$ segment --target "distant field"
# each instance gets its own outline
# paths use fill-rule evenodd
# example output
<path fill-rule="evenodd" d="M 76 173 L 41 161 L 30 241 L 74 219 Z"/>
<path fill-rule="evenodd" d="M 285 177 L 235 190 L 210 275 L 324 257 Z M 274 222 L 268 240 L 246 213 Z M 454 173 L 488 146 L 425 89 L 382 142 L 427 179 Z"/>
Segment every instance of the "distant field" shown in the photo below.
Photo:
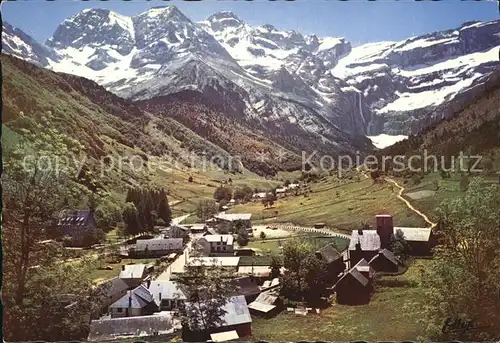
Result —
<path fill-rule="evenodd" d="M 460 186 L 461 174 L 451 174 L 451 179 L 442 179 L 439 173 L 430 173 L 423 178 L 418 185 L 412 184 L 412 180 L 408 180 L 407 184 L 403 184 L 404 180 L 398 180 L 399 183 L 405 187 L 405 191 L 403 195 L 416 193 L 421 194 L 425 191 L 432 191 L 434 194 L 430 196 L 412 199 L 410 196 L 405 196 L 410 200 L 412 204 L 420 210 L 429 215 L 432 220 L 437 220 L 436 210 L 444 200 L 456 198 L 464 195 L 464 192 L 460 190 Z M 498 183 L 498 176 L 491 175 L 493 176 L 484 177 L 485 185 Z"/>
<path fill-rule="evenodd" d="M 294 239 L 299 239 L 307 242 L 314 246 L 315 248 L 319 248 L 329 244 L 334 244 L 338 251 L 342 251 L 346 249 L 348 245 L 348 240 L 343 238 L 335 237 L 320 236 L 316 234 L 303 234 L 288 237 L 280 238 L 267 239 L 263 240 L 257 237 L 250 241 L 247 247 L 252 248 L 265 255 L 280 255 L 282 246 L 287 240 Z"/>
<path fill-rule="evenodd" d="M 334 177 L 330 177 L 325 180 L 312 184 L 310 193 L 307 197 L 303 195 L 293 196 L 278 200 L 272 208 L 266 210 L 260 202 L 249 203 L 236 206 L 228 212 L 248 212 L 253 214 L 253 223 L 261 223 L 288 222 L 298 225 L 311 226 L 315 223 L 322 222 L 334 229 L 347 232 L 357 227 L 364 221 L 374 225 L 374 215 L 382 213 L 391 213 L 394 217 L 395 224 L 402 226 L 420 226 L 425 225 L 424 221 L 414 213 L 406 208 L 402 201 L 398 200 L 396 196 L 397 189 L 388 184 L 374 184 L 370 178 L 357 182 L 344 183 Z"/>
<path fill-rule="evenodd" d="M 186 170 L 174 169 L 166 171 L 158 169 L 152 177 L 154 183 L 167 189 L 169 193 L 169 198 L 174 216 L 178 216 L 195 211 L 200 200 L 205 199 L 213 199 L 213 195 L 216 188 L 229 179 L 233 180 L 230 187 L 235 188 L 247 185 L 252 188 L 267 190 L 280 185 L 280 182 L 275 180 L 268 180 L 260 177 L 255 174 L 247 172 L 240 174 L 232 174 L 221 171 L 194 172 Z M 188 182 L 190 175 L 193 179 L 193 182 Z"/>
<path fill-rule="evenodd" d="M 414 260 L 405 274 L 394 277 L 383 277 L 377 284 L 375 293 L 369 304 L 358 306 L 348 306 L 335 304 L 318 314 L 310 314 L 303 316 L 283 312 L 271 319 L 253 317 L 251 340 L 284 341 L 316 340 L 333 341 L 370 340 L 414 340 L 425 333 L 418 321 L 423 317 L 420 312 L 424 305 L 421 294 L 422 290 L 419 285 L 420 277 L 420 269 L 425 267 L 429 262 L 428 260 Z"/>

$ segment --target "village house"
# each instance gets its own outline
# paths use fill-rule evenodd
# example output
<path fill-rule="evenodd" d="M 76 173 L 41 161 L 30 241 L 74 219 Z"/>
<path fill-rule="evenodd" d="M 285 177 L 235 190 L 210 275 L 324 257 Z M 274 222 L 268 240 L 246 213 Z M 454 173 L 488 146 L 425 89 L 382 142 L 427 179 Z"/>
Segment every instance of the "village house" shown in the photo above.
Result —
<path fill-rule="evenodd" d="M 358 263 L 361 259 L 370 260 L 377 254 L 381 247 L 380 238 L 378 234 L 375 230 L 360 230 L 353 230 L 351 235 L 349 249 L 349 265 L 353 266 Z"/>
<path fill-rule="evenodd" d="M 357 305 L 369 303 L 371 296 L 373 293 L 373 287 L 372 282 L 369 276 L 370 271 L 364 268 L 364 266 L 354 266 L 349 271 L 345 272 L 335 285 L 334 288 L 336 295 L 337 303 L 349 305 Z M 363 273 L 360 269 L 365 270 Z"/>
<path fill-rule="evenodd" d="M 234 227 L 237 222 L 241 223 L 244 228 L 251 228 L 251 213 L 233 213 L 229 214 L 225 213 L 220 213 L 214 216 L 215 222 L 216 227 L 223 228 L 227 228 L 231 233 L 234 229 Z"/>
<path fill-rule="evenodd" d="M 148 272 L 147 268 L 145 264 L 132 264 L 130 265 L 122 265 L 120 273 L 119 278 L 127 284 L 130 288 L 134 288 L 140 285 L 143 280 L 148 276 Z"/>
<path fill-rule="evenodd" d="M 154 238 L 152 239 L 138 239 L 134 248 L 130 248 L 129 255 L 135 257 L 159 257 L 173 253 L 181 253 L 183 250 L 183 238 Z"/>
<path fill-rule="evenodd" d="M 277 188 L 276 190 L 276 194 L 278 197 L 282 197 L 286 195 L 287 189 L 287 187 L 283 187 L 281 188 Z"/>
<path fill-rule="evenodd" d="M 130 286 L 123 280 L 117 277 L 101 284 L 97 286 L 95 290 L 95 294 L 99 297 L 99 308 L 94 311 L 92 315 L 92 318 L 96 319 L 107 312 L 110 305 L 115 302 L 126 294 Z"/>
<path fill-rule="evenodd" d="M 180 225 L 171 225 L 167 232 L 168 239 L 169 238 L 181 238 L 183 239 L 187 238 L 190 232 L 190 229 L 184 226 Z"/>
<path fill-rule="evenodd" d="M 230 297 L 223 309 L 225 312 L 222 318 L 223 323 L 216 327 L 206 330 L 203 329 L 203 323 L 198 322 L 188 323 L 190 324 L 183 329 L 182 340 L 186 342 L 205 341 L 218 337 L 220 333 L 224 333 L 225 336 L 229 336 L 235 339 L 251 336 L 252 330 L 252 320 L 244 295 Z M 187 302 L 186 305 L 187 308 L 199 306 L 196 304 Z"/>
<path fill-rule="evenodd" d="M 399 229 L 403 233 L 404 237 L 410 248 L 411 255 L 416 256 L 426 256 L 431 255 L 432 249 L 436 243 L 435 237 L 432 233 L 432 228 L 410 227 L 394 227 L 393 230 L 395 236 Z"/>
<path fill-rule="evenodd" d="M 201 250 L 205 256 L 226 256 L 234 254 L 234 238 L 231 234 L 223 235 L 211 235 L 213 234 L 200 237 L 197 241 L 197 245 Z"/>
<path fill-rule="evenodd" d="M 110 305 L 109 309 L 112 318 L 150 315 L 158 311 L 158 307 L 151 292 L 143 285 L 139 285 L 139 286 L 129 291 L 117 301 Z"/>
<path fill-rule="evenodd" d="M 342 273 L 345 269 L 345 265 L 342 254 L 337 251 L 332 245 L 326 245 L 315 252 L 315 256 L 319 259 L 326 262 L 328 270 L 328 282 L 333 283 L 337 281 L 338 275 Z"/>
<path fill-rule="evenodd" d="M 207 230 L 207 225 L 205 224 L 194 224 L 190 226 L 190 231 L 192 234 L 203 233 Z"/>
<path fill-rule="evenodd" d="M 149 281 L 146 283 L 146 287 L 150 292 L 153 296 L 153 298 L 158 307 L 158 311 L 170 311 L 178 309 L 186 301 L 186 297 L 179 283 L 172 281 Z"/>
<path fill-rule="evenodd" d="M 372 282 L 376 272 L 369 264 L 365 259 L 361 259 L 353 268 L 355 268 L 365 277 L 370 281 L 370 284 Z"/>
<path fill-rule="evenodd" d="M 181 328 L 180 320 L 174 318 L 172 314 L 168 312 L 160 312 L 152 315 L 116 318 L 111 319 L 93 320 L 90 325 L 89 341 L 93 341 L 100 342 L 122 338 L 153 336 L 171 334 L 175 331 Z"/>
<path fill-rule="evenodd" d="M 69 245 L 74 246 L 83 246 L 87 236 L 97 229 L 97 226 L 94 217 L 94 211 L 90 210 L 77 210 L 75 211 L 65 213 L 57 222 L 57 229 L 59 234 L 70 238 Z"/>
<path fill-rule="evenodd" d="M 253 194 L 252 198 L 255 200 L 259 200 L 264 199 L 267 197 L 267 192 L 261 192 Z"/>
<path fill-rule="evenodd" d="M 398 272 L 399 268 L 399 265 L 394 255 L 390 250 L 386 249 L 381 249 L 378 254 L 373 257 L 368 263 L 376 272 L 387 272 L 391 273 Z"/>

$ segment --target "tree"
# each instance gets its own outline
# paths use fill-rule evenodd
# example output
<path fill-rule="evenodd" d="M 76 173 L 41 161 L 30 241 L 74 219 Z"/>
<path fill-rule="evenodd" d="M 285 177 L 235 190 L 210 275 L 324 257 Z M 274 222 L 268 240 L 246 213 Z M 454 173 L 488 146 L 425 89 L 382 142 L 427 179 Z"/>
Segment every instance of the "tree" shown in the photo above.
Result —
<path fill-rule="evenodd" d="M 218 202 L 219 202 L 224 199 L 229 202 L 231 200 L 232 196 L 232 192 L 231 188 L 222 186 L 216 189 L 214 193 L 214 199 Z"/>
<path fill-rule="evenodd" d="M 266 236 L 265 232 L 261 231 L 260 234 L 261 241 L 262 239 L 263 241 L 266 237 Z"/>
<path fill-rule="evenodd" d="M 498 281 L 500 277 L 500 218 L 498 210 L 500 206 L 500 189 L 499 185 L 485 186 L 480 178 L 474 178 L 464 196 L 443 202 L 438 209 L 442 231 L 440 245 L 435 248 L 434 258 L 428 268 L 424 271 L 423 284 L 425 291 L 426 310 L 422 317 L 427 330 L 427 336 L 433 339 L 443 340 L 488 340 L 497 338 L 500 331 L 500 301 L 498 301 Z M 484 327 L 480 330 L 457 331 L 450 333 L 443 333 L 441 329 L 446 318 L 472 320 L 474 325 Z"/>
<path fill-rule="evenodd" d="M 217 206 L 215 201 L 211 200 L 203 200 L 198 203 L 196 210 L 196 214 L 201 221 L 205 221 L 210 218 L 217 213 Z"/>
<path fill-rule="evenodd" d="M 169 206 L 167 198 L 166 197 L 162 199 L 161 199 L 157 209 L 158 218 L 162 219 L 167 225 L 167 226 L 170 225 L 172 218 L 172 212 L 170 206 Z"/>
<path fill-rule="evenodd" d="M 69 156 L 81 161 L 83 154 L 83 146 L 75 140 L 53 129 L 47 129 L 48 125 L 36 122 L 33 117 L 42 122 L 47 121 L 51 114 L 35 115 L 30 119 L 33 127 L 21 129 L 23 137 L 15 148 L 8 156 L 4 156 L 5 167 L 2 177 L 3 203 L 2 239 L 3 251 L 3 280 L 2 295 L 4 315 L 3 328 L 4 338 L 9 341 L 44 340 L 48 341 L 77 340 L 85 339 L 89 324 L 82 317 L 91 311 L 92 304 L 90 300 L 91 284 L 84 269 L 90 267 L 91 263 L 77 263 L 71 264 L 61 263 L 67 253 L 60 245 L 46 244 L 42 242 L 55 231 L 55 224 L 62 210 L 74 208 L 82 197 L 89 193 L 88 188 L 79 183 L 77 166 L 72 163 L 60 163 L 68 160 Z M 55 295 L 72 293 L 80 301 L 76 309 L 65 309 Z"/>
<path fill-rule="evenodd" d="M 193 177 L 191 176 L 189 176 L 188 181 L 190 183 L 194 182 L 193 181 Z"/>
<path fill-rule="evenodd" d="M 123 212 L 123 219 L 125 226 L 125 231 L 127 235 L 135 235 L 139 234 L 142 230 L 141 224 L 139 220 L 139 213 L 135 205 L 131 202 L 127 202 L 124 207 Z"/>
<path fill-rule="evenodd" d="M 391 250 L 399 261 L 400 263 L 404 264 L 407 260 L 410 253 L 410 246 L 406 240 L 403 232 L 401 229 L 397 229 L 396 234 L 392 234 L 391 237 Z"/>
<path fill-rule="evenodd" d="M 185 266 L 184 273 L 180 275 L 179 280 L 186 298 L 187 303 L 181 306 L 179 313 L 184 328 L 189 328 L 191 332 L 201 333 L 206 336 L 210 329 L 218 326 L 222 324 L 225 311 L 223 307 L 227 304 L 229 298 L 235 291 L 235 286 L 231 279 L 232 275 L 229 271 L 219 267 L 215 263 L 212 265 L 204 265 L 200 259 L 198 261 L 200 265 L 189 264 Z M 187 342 L 191 338 L 183 336 L 183 340 Z M 198 260 L 194 258 L 195 263 Z"/>
<path fill-rule="evenodd" d="M 270 279 L 273 279 L 279 277 L 281 274 L 282 263 L 280 258 L 278 256 L 274 255 L 272 255 L 270 265 Z"/>
<path fill-rule="evenodd" d="M 219 211 L 223 211 L 225 206 L 227 206 L 227 202 L 228 203 L 225 199 L 222 199 L 219 203 Z"/>
<path fill-rule="evenodd" d="M 283 246 L 284 266 L 286 270 L 285 274 L 283 276 L 283 293 L 292 298 L 302 298 L 304 290 L 306 289 L 306 285 L 303 279 L 304 274 L 303 271 L 303 263 L 308 255 L 312 252 L 312 247 L 310 244 L 294 239 L 286 242 Z"/>
<path fill-rule="evenodd" d="M 328 272 L 327 263 L 323 260 L 318 259 L 314 254 L 310 253 L 304 260 L 301 267 L 301 276 L 304 280 L 303 284 L 305 285 L 304 290 L 304 296 L 308 302 L 313 302 L 317 301 L 322 297 L 327 295 L 327 288 Z"/>
<path fill-rule="evenodd" d="M 114 227 L 116 227 L 122 220 L 122 215 L 119 207 L 113 203 L 109 202 L 104 202 L 98 205 L 94 212 L 94 219 L 95 217 L 97 227 L 104 231 L 108 231 Z"/>
<path fill-rule="evenodd" d="M 233 196 L 234 200 L 239 201 L 243 201 L 247 202 L 251 200 L 253 194 L 253 190 L 248 186 L 245 185 L 244 187 L 240 188 L 236 188 Z"/>

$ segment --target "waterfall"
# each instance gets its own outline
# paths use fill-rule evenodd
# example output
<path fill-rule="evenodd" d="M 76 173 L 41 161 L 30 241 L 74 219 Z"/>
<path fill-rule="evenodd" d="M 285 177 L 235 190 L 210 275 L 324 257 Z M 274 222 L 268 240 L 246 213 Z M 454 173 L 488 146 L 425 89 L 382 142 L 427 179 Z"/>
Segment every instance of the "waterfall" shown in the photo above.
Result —
<path fill-rule="evenodd" d="M 365 119 L 363 115 L 362 104 L 362 94 L 360 90 L 358 93 L 359 98 L 358 96 L 359 113 L 361 117 L 361 118 L 364 128 L 366 128 L 366 124 Z"/>

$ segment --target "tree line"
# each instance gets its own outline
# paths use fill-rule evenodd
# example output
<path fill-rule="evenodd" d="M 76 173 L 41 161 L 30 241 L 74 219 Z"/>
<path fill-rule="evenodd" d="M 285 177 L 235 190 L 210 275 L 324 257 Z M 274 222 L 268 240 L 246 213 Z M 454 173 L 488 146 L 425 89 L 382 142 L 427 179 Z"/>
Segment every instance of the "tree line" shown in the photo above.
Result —
<path fill-rule="evenodd" d="M 153 232 L 156 224 L 170 225 L 172 217 L 172 212 L 169 205 L 166 191 L 162 189 L 133 188 L 128 190 L 126 197 L 126 202 L 123 211 L 123 221 L 125 225 L 125 234 L 130 235 L 136 235 L 145 232 Z"/>

